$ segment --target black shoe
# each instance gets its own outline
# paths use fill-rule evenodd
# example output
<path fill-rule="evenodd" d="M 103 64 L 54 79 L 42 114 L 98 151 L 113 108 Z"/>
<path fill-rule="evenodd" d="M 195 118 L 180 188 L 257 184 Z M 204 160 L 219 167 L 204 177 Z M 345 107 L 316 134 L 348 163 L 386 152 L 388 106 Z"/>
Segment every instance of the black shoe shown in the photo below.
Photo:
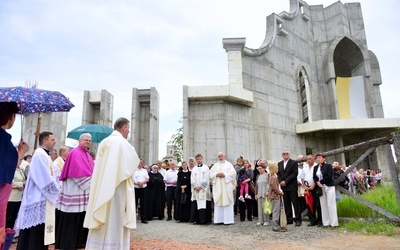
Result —
<path fill-rule="evenodd" d="M 288 221 L 287 224 L 293 224 L 293 221 Z"/>
<path fill-rule="evenodd" d="M 297 227 L 301 226 L 301 222 L 296 222 L 295 225 L 295 227 Z"/>
<path fill-rule="evenodd" d="M 167 218 L 166 221 L 169 221 L 173 218 Z"/>
<path fill-rule="evenodd" d="M 149 222 L 146 220 L 142 220 L 141 223 L 146 224 Z"/>
<path fill-rule="evenodd" d="M 322 227 L 322 224 L 318 224 L 317 227 Z"/>
<path fill-rule="evenodd" d="M 311 223 L 306 226 L 311 227 L 318 225 L 315 223 Z"/>

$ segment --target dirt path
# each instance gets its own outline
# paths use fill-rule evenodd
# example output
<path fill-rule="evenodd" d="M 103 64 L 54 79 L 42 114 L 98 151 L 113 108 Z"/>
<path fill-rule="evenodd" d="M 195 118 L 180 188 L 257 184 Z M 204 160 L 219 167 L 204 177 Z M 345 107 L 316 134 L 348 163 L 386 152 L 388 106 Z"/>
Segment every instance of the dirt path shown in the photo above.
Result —
<path fill-rule="evenodd" d="M 138 249 L 142 250 L 155 249 L 165 250 L 180 249 L 189 249 L 193 250 L 210 249 L 272 249 L 350 249 L 354 250 L 363 249 L 400 249 L 400 238 L 389 237 L 385 236 L 348 235 L 339 233 L 336 236 L 309 242 L 308 243 L 302 242 L 297 242 L 290 240 L 278 240 L 274 241 L 258 240 L 254 239 L 254 244 L 251 246 L 245 246 L 240 243 L 240 239 L 232 239 L 228 242 L 223 240 L 220 245 L 201 244 L 197 243 L 193 244 L 182 242 L 178 240 L 174 241 L 168 241 L 157 239 L 145 239 L 141 238 L 132 240 L 131 249 Z"/>
<path fill-rule="evenodd" d="M 273 247 L 275 249 L 382 249 L 400 249 L 400 236 L 393 236 L 365 235 L 354 233 L 350 233 L 329 228 L 307 227 L 306 222 L 302 226 L 297 228 L 292 225 L 288 225 L 288 232 L 282 233 L 272 232 L 271 226 L 257 226 L 255 221 L 238 222 L 233 225 L 228 226 L 220 225 L 212 225 L 202 226 L 185 223 L 180 223 L 161 221 L 152 221 L 145 225 L 138 222 L 138 228 L 132 231 L 132 238 L 131 249 L 188 249 L 192 250 L 203 249 L 269 249 Z"/>
<path fill-rule="evenodd" d="M 184 249 L 194 250 L 211 249 L 221 250 L 240 249 L 308 249 L 349 249 L 353 250 L 364 249 L 383 249 L 387 250 L 396 249 L 400 249 L 400 236 L 394 236 L 366 235 L 355 233 L 350 233 L 330 228 L 307 227 L 305 221 L 302 226 L 297 228 L 292 225 L 288 225 L 288 231 L 284 233 L 280 233 L 272 232 L 271 226 L 256 226 L 256 221 L 237 222 L 232 225 L 209 225 L 203 226 L 186 223 L 178 223 L 171 221 L 157 221 L 151 221 L 147 224 L 138 223 L 137 229 L 133 230 L 131 236 L 131 249 L 136 250 L 161 250 Z M 10 249 L 14 250 L 16 245 L 14 244 Z M 50 246 L 49 249 L 54 249 L 54 246 Z"/>

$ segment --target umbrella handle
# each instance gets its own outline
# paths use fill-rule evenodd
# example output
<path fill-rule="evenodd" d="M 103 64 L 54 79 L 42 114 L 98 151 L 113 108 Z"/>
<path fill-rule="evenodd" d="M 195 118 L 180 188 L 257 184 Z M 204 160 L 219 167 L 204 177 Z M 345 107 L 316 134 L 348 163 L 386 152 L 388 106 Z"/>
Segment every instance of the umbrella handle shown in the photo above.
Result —
<path fill-rule="evenodd" d="M 20 116 L 21 124 L 20 122 L 21 131 L 21 135 L 20 137 L 22 140 L 23 136 L 23 123 L 25 119 L 24 120 L 23 114 L 19 114 Z"/>

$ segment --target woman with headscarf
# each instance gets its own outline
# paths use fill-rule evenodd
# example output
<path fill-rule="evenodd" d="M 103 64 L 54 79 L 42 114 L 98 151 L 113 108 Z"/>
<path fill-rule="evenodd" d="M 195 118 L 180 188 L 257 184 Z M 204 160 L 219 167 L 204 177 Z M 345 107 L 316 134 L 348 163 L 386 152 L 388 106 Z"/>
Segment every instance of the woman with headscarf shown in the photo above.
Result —
<path fill-rule="evenodd" d="M 146 210 L 147 208 L 146 214 L 147 220 L 152 220 L 155 216 L 160 220 L 164 220 L 165 198 L 165 185 L 163 179 L 163 175 L 158 172 L 159 168 L 157 164 L 153 164 L 149 173 L 149 180 L 147 184 L 147 205 Z"/>
<path fill-rule="evenodd" d="M 22 138 L 16 150 L 11 141 L 11 135 L 4 130 L 11 128 L 14 124 L 16 116 L 19 110 L 15 102 L 6 103 L 2 102 L 0 105 L 0 249 L 3 249 L 3 245 L 5 240 L 6 234 L 5 228 L 7 203 L 12 190 L 12 183 L 16 169 L 22 160 L 23 157 L 29 148 Z"/>
<path fill-rule="evenodd" d="M 178 173 L 177 186 L 176 192 L 177 208 L 177 222 L 188 222 L 190 218 L 191 204 L 190 200 L 191 198 L 191 171 L 189 171 L 188 167 L 187 162 L 182 162 L 182 165 Z M 186 198 L 181 199 L 184 195 Z"/>

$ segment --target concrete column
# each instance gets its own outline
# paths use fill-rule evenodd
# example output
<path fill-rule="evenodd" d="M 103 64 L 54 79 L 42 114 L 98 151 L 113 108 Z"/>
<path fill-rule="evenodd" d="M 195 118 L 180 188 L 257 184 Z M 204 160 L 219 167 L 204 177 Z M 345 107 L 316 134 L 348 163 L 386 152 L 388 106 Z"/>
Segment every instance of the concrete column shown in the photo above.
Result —
<path fill-rule="evenodd" d="M 242 74 L 243 70 L 242 63 L 242 53 L 245 43 L 245 38 L 229 38 L 227 39 L 223 39 L 223 46 L 226 51 L 228 55 L 228 63 L 229 81 L 229 85 L 241 87 L 243 87 L 243 78 Z"/>
<path fill-rule="evenodd" d="M 190 151 L 189 150 L 189 128 L 190 130 L 189 123 L 189 109 L 188 90 L 188 86 L 184 84 L 183 89 L 183 136 L 183 159 L 188 159 Z"/>

